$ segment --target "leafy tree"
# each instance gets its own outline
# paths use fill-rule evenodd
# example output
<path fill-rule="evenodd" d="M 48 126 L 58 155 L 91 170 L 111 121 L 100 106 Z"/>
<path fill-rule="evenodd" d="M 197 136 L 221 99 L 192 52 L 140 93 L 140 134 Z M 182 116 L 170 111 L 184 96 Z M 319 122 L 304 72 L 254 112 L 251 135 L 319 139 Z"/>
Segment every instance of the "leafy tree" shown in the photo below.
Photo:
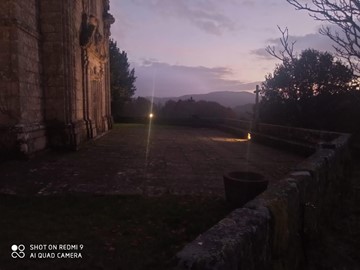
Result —
<path fill-rule="evenodd" d="M 129 101 L 134 94 L 136 90 L 135 84 L 136 78 L 134 69 L 130 69 L 130 65 L 128 61 L 127 53 L 125 51 L 121 51 L 117 46 L 117 44 L 114 40 L 110 40 L 109 48 L 110 62 L 110 80 L 111 90 L 112 110 L 112 114 L 116 120 L 120 116 L 124 106 L 125 102 Z"/>
<path fill-rule="evenodd" d="M 352 86 L 350 83 L 354 78 L 354 77 L 350 69 L 339 61 L 334 59 L 334 58 L 329 52 L 322 52 L 311 49 L 307 49 L 302 52 L 299 57 L 293 59 L 285 58 L 282 64 L 278 65 L 273 74 L 266 75 L 266 79 L 263 85 L 265 99 L 276 98 L 283 100 L 302 100 L 321 94 L 335 94 L 350 90 Z"/>
<path fill-rule="evenodd" d="M 276 67 L 274 73 L 266 75 L 262 93 L 263 97 L 260 112 L 260 116 L 263 121 L 284 124 L 288 124 L 300 126 L 315 127 L 324 118 L 328 117 L 331 110 L 335 111 L 336 106 L 341 105 L 334 102 L 336 99 L 340 100 L 339 96 L 354 90 L 352 83 L 354 76 L 351 70 L 341 62 L 337 60 L 328 52 L 321 52 L 311 49 L 306 49 L 297 57 L 283 57 L 283 63 Z"/>
<path fill-rule="evenodd" d="M 151 110 L 151 101 L 146 98 L 142 97 L 136 97 L 138 98 L 134 98 L 129 101 L 125 103 L 123 112 L 122 116 L 132 118 L 141 118 L 148 117 Z M 153 112 L 157 109 L 153 107 Z"/>

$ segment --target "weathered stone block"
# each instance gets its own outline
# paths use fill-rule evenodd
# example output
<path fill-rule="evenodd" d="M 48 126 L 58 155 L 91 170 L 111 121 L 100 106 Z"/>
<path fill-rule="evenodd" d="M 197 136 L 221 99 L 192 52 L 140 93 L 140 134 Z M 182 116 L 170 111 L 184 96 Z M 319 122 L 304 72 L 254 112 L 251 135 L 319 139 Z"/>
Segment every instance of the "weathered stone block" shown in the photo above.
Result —
<path fill-rule="evenodd" d="M 250 270 L 261 269 L 271 269 L 269 253 L 269 214 L 266 208 L 253 210 L 251 209 L 238 209 L 234 211 L 227 217 L 214 226 L 208 231 L 198 237 L 177 254 L 178 265 L 175 269 L 222 270 L 231 270 L 246 269 Z"/>
<path fill-rule="evenodd" d="M 302 230 L 301 220 L 300 193 L 296 184 L 284 180 L 272 185 L 263 193 L 258 196 L 255 200 L 251 201 L 244 206 L 245 208 L 256 209 L 264 207 L 269 210 L 271 217 L 270 221 L 272 230 L 270 240 L 271 238 L 272 261 L 274 265 L 274 269 L 299 269 L 303 261 L 303 256 L 302 252 L 300 235 Z"/>

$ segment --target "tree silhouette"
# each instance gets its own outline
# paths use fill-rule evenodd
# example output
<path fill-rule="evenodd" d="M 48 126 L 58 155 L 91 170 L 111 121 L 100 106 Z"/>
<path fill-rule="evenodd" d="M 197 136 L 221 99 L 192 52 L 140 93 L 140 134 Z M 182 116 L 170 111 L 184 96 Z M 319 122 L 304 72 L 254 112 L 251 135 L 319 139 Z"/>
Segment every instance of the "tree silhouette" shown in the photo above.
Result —
<path fill-rule="evenodd" d="M 316 126 L 316 122 L 320 122 L 322 118 L 328 117 L 331 110 L 339 114 L 343 113 L 335 109 L 341 106 L 340 102 L 345 94 L 349 93 L 357 87 L 353 84 L 354 76 L 351 69 L 338 60 L 334 59 L 333 55 L 327 52 L 321 52 L 311 49 L 303 50 L 300 56 L 292 58 L 284 58 L 283 63 L 277 66 L 272 74 L 267 75 L 262 86 L 262 92 L 263 98 L 261 104 L 260 116 L 263 121 L 272 122 L 282 124 L 289 124 L 301 126 Z M 340 103 L 335 103 L 337 99 Z"/>
<path fill-rule="evenodd" d="M 110 82 L 111 88 L 112 110 L 112 114 L 115 119 L 120 115 L 126 101 L 129 101 L 134 94 L 136 90 L 136 88 L 134 84 L 136 80 L 135 73 L 135 69 L 130 69 L 130 65 L 128 61 L 127 53 L 125 51 L 121 51 L 117 46 L 117 44 L 114 40 L 110 40 L 109 48 L 110 60 Z"/>
<path fill-rule="evenodd" d="M 334 59 L 333 55 L 327 52 L 322 52 L 311 49 L 303 50 L 299 57 L 295 58 L 292 60 L 286 58 L 281 65 L 277 66 L 273 74 L 267 75 L 264 83 L 263 84 L 265 100 L 276 97 L 284 100 L 288 99 L 293 100 L 301 100 L 321 94 L 334 94 L 343 92 L 352 89 L 351 81 L 355 78 L 354 77 L 351 70 L 338 60 Z"/>

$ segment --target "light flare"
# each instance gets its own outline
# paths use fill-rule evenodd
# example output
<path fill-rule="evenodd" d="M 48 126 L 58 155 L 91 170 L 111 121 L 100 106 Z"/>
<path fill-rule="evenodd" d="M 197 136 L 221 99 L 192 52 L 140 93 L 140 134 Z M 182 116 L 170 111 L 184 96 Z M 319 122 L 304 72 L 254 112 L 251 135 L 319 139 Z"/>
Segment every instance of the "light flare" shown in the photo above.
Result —
<path fill-rule="evenodd" d="M 151 103 L 150 107 L 149 120 L 148 131 L 146 148 L 145 159 L 145 171 L 147 171 L 149 155 L 150 153 L 150 143 L 152 124 L 152 120 L 154 116 L 153 111 L 153 106 L 155 91 L 155 83 L 156 75 L 156 71 L 155 69 L 153 76 L 152 92 L 151 97 Z"/>
<path fill-rule="evenodd" d="M 225 142 L 246 142 L 249 140 L 245 138 L 232 138 L 218 137 L 214 137 L 210 139 L 214 140 L 212 141 Z"/>

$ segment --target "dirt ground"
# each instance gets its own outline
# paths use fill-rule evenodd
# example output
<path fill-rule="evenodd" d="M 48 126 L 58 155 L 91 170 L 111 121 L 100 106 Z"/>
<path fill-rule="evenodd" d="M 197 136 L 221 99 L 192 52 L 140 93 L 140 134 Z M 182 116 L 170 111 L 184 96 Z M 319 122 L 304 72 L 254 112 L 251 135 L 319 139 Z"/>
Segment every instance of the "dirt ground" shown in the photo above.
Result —
<path fill-rule="evenodd" d="M 43 194 L 41 195 L 68 193 L 125 194 L 145 194 L 152 195 L 168 193 L 173 194 L 191 194 L 224 195 L 222 174 L 230 170 L 249 170 L 263 174 L 271 181 L 276 181 L 280 179 L 296 164 L 304 158 L 299 156 L 273 148 L 257 144 L 214 129 L 167 126 L 152 126 L 150 130 L 148 125 L 129 124 L 117 125 L 110 133 L 86 145 L 79 151 L 63 153 L 47 152 L 28 161 L 11 161 L 0 164 L 0 194 Z"/>
<path fill-rule="evenodd" d="M 150 130 L 148 125 L 123 124 L 118 125 L 106 135 L 85 145 L 80 151 L 63 153 L 48 151 L 28 161 L 10 161 L 0 164 L 0 194 L 34 195 L 79 194 L 141 194 L 153 196 L 167 194 L 224 196 L 222 175 L 229 170 L 249 170 L 263 174 L 271 181 L 280 180 L 293 166 L 302 161 L 303 157 L 245 140 L 217 130 L 202 128 L 194 128 L 167 126 L 153 126 Z M 360 159 L 354 159 L 352 182 L 352 191 L 347 200 L 346 210 L 338 213 L 335 222 L 323 228 L 321 242 L 310 243 L 307 255 L 308 263 L 306 270 L 360 270 Z"/>

